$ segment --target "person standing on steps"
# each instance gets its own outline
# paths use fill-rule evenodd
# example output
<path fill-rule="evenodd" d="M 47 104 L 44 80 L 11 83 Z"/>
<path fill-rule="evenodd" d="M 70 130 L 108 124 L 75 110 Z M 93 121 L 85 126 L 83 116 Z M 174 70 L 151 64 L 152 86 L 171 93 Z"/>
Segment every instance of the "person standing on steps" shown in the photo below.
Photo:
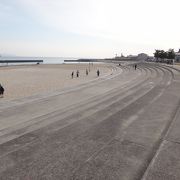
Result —
<path fill-rule="evenodd" d="M 135 71 L 137 68 L 137 64 L 135 64 L 134 68 L 135 66 Z"/>
<path fill-rule="evenodd" d="M 88 74 L 88 70 L 86 68 L 86 77 Z"/>

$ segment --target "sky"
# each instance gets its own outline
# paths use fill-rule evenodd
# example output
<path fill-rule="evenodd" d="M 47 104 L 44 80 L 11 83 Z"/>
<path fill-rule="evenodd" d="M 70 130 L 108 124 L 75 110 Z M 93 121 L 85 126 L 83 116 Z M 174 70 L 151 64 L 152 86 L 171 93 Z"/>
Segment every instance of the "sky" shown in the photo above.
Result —
<path fill-rule="evenodd" d="M 98 58 L 114 57 L 115 54 L 122 55 L 135 55 L 142 52 L 153 56 L 155 49 L 162 49 L 167 50 L 172 47 L 177 51 L 180 47 L 180 31 L 179 14 L 180 0 L 0 0 L 0 54 L 10 55 L 25 56 L 73 57 Z"/>

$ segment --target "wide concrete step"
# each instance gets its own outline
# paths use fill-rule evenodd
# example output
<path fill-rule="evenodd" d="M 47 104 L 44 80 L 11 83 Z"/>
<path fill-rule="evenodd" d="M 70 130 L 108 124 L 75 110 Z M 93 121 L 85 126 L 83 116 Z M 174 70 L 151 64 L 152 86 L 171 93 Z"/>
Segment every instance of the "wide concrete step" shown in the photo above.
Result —
<path fill-rule="evenodd" d="M 37 118 L 44 115 L 58 111 L 64 110 L 63 111 L 67 110 L 73 106 L 78 106 L 90 99 L 90 103 L 92 101 L 104 99 L 109 98 L 116 95 L 118 93 L 117 89 L 120 89 L 120 92 L 125 91 L 130 84 L 133 87 L 137 80 L 139 78 L 139 82 L 142 83 L 142 79 L 141 81 L 139 77 L 136 77 L 134 78 L 133 78 L 128 81 L 122 81 L 122 83 L 113 83 L 112 86 L 106 87 L 106 85 L 102 84 L 98 84 L 99 87 L 96 87 L 96 90 L 86 89 L 84 89 L 79 92 L 80 91 L 76 91 L 73 93 L 69 93 L 57 96 L 54 96 L 50 98 L 46 98 L 37 102 L 27 103 L 17 107 L 17 106 L 10 108 L 3 109 L 0 114 L 1 118 L 1 129 L 4 127 L 12 126 L 21 122 L 28 121 L 31 119 Z M 78 98 L 79 94 L 81 94 L 81 98 Z M 135 83 L 132 82 L 135 81 Z"/>
<path fill-rule="evenodd" d="M 135 81 L 124 85 L 114 89 L 111 91 L 105 94 L 92 98 L 87 101 L 84 101 L 75 105 L 67 107 L 68 108 L 58 109 L 58 110 L 51 113 L 45 114 L 41 116 L 36 118 L 32 118 L 24 120 L 24 118 L 21 122 L 18 118 L 18 121 L 14 125 L 11 120 L 12 119 L 4 118 L 4 121 L 7 123 L 9 120 L 11 123 L 7 124 L 2 130 L 1 128 L 1 134 L 0 138 L 2 143 L 5 141 L 15 138 L 16 138 L 26 133 L 43 127 L 60 120 L 60 119 L 56 117 L 61 117 L 61 119 L 71 119 L 71 115 L 72 116 L 77 113 L 77 116 L 81 116 L 81 118 L 83 118 L 83 114 L 86 114 L 86 116 L 90 116 L 90 115 L 106 108 L 110 109 L 111 105 L 121 100 L 121 102 L 124 107 L 127 103 L 128 104 L 141 96 L 145 93 L 149 91 L 153 86 L 147 79 L 142 79 L 140 80 L 142 81 L 138 80 L 138 83 Z M 115 110 L 114 107 L 112 113 L 116 111 Z M 71 122 L 70 120 L 67 122 L 72 123 L 73 121 Z M 51 118 L 51 121 L 49 121 L 49 118 Z M 64 124 L 67 125 L 67 123 Z"/>
<path fill-rule="evenodd" d="M 163 137 L 158 149 L 157 150 L 142 179 L 145 180 L 179 180 L 180 178 L 180 170 L 179 172 L 180 166 L 180 116 L 180 101 L 178 102 L 177 108 L 168 127 L 164 137 Z M 176 87 L 180 84 L 177 85 L 177 82 L 174 82 L 174 83 Z M 177 87 L 177 92 L 180 91 Z"/>

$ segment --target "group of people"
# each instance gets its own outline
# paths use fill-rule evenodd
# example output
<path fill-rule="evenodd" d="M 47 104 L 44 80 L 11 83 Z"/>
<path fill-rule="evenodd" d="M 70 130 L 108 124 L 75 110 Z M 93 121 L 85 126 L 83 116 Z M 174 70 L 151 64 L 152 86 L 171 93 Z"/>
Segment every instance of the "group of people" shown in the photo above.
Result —
<path fill-rule="evenodd" d="M 79 77 L 79 70 L 77 70 L 76 73 L 76 77 Z M 74 71 L 72 71 L 71 76 L 73 79 L 74 75 Z"/>
<path fill-rule="evenodd" d="M 79 75 L 79 70 L 77 70 L 76 72 L 76 76 L 78 79 Z M 100 76 L 100 72 L 98 68 L 97 73 L 98 78 Z M 73 80 L 74 75 L 74 71 L 72 71 L 71 76 Z M 86 77 L 89 73 L 88 69 L 87 68 L 86 71 Z"/>
<path fill-rule="evenodd" d="M 4 91 L 4 89 L 2 85 L 0 83 L 0 97 L 3 97 Z"/>

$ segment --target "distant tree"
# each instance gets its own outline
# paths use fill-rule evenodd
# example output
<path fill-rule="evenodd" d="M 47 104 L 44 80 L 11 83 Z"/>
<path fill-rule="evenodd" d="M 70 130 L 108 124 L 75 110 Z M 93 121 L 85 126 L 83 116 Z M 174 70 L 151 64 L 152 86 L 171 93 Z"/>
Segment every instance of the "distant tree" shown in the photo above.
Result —
<path fill-rule="evenodd" d="M 160 57 L 160 50 L 155 50 L 154 56 L 156 59 L 158 61 Z"/>
<path fill-rule="evenodd" d="M 161 62 L 164 62 L 164 60 L 167 56 L 167 54 L 164 50 L 160 50 L 159 55 L 160 60 L 161 58 Z"/>
<path fill-rule="evenodd" d="M 175 59 L 175 54 L 174 49 L 169 49 L 167 52 L 167 59 Z"/>
<path fill-rule="evenodd" d="M 168 51 L 160 50 L 155 50 L 154 56 L 158 62 L 160 58 L 161 63 L 162 62 L 166 62 L 164 61 L 168 62 L 170 62 L 164 59 L 171 59 L 169 60 L 175 59 L 175 54 L 174 49 L 169 49 Z"/>
<path fill-rule="evenodd" d="M 167 59 L 168 55 L 168 54 L 165 50 L 163 53 L 163 58 L 161 59 Z"/>

